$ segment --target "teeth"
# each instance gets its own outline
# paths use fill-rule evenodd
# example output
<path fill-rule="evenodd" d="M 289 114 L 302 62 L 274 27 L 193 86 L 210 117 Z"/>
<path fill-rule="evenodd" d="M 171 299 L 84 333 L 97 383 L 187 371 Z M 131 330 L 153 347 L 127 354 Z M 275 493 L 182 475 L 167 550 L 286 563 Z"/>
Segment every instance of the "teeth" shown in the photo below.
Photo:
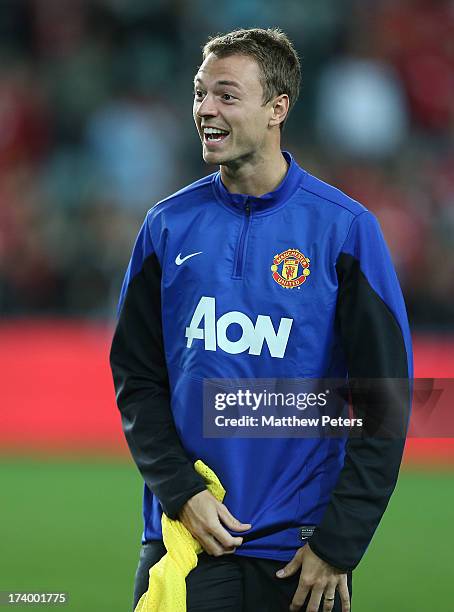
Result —
<path fill-rule="evenodd" d="M 204 133 L 207 134 L 228 134 L 228 132 L 217 128 L 204 128 Z"/>

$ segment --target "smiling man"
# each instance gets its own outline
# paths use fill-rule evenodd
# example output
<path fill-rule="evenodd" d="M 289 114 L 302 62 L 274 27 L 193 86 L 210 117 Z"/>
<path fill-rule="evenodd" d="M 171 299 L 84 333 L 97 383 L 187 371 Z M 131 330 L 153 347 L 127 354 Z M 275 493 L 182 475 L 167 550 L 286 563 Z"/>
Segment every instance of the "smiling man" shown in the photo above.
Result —
<path fill-rule="evenodd" d="M 186 579 L 188 611 L 350 611 L 353 569 L 358 565 L 381 519 L 396 482 L 404 445 L 404 435 L 376 436 L 378 420 L 386 425 L 397 417 L 406 422 L 409 401 L 390 384 L 383 385 L 379 410 L 364 400 L 364 394 L 353 394 L 354 408 L 365 422 L 365 436 L 318 438 L 205 437 L 203 433 L 204 379 L 267 379 L 294 378 L 408 379 L 412 371 L 411 342 L 402 294 L 377 221 L 365 207 L 302 169 L 289 153 L 281 151 L 281 131 L 300 90 L 300 64 L 292 44 L 280 30 L 240 30 L 210 39 L 203 49 L 203 62 L 195 75 L 193 115 L 207 163 L 219 165 L 219 171 L 192 184 L 152 207 L 147 215 L 136 242 L 121 292 L 118 322 L 111 350 L 111 363 L 124 432 L 132 454 L 144 480 L 144 530 L 134 593 L 134 607 L 148 587 L 148 571 L 163 555 L 161 515 L 180 520 L 203 547 L 197 564 Z M 214 470 L 227 491 L 223 504 L 213 496 L 193 465 L 198 458 Z"/>
<path fill-rule="evenodd" d="M 290 46 L 287 50 L 289 58 L 281 57 L 281 64 L 276 66 L 280 79 L 290 83 L 293 90 L 277 96 L 264 81 L 264 76 L 257 60 L 249 55 L 237 54 L 224 57 L 211 51 L 209 43 L 205 49 L 204 60 L 194 80 L 194 118 L 203 146 L 203 158 L 207 163 L 220 165 L 222 181 L 230 192 L 260 196 L 273 190 L 281 183 L 287 172 L 288 165 L 280 150 L 280 131 L 289 111 L 297 96 L 299 87 L 299 63 Z"/>

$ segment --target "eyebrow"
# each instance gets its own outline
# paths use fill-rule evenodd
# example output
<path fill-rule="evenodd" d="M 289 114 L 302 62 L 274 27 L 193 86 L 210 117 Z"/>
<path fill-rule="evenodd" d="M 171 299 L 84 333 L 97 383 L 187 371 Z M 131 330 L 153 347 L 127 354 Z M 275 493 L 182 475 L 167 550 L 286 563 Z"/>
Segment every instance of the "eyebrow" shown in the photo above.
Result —
<path fill-rule="evenodd" d="M 215 86 L 221 85 L 234 87 L 238 89 L 242 89 L 239 83 L 235 81 L 229 80 L 218 80 L 220 81 L 216 81 Z M 199 82 L 203 85 L 203 80 L 196 76 L 194 79 L 194 83 Z"/>

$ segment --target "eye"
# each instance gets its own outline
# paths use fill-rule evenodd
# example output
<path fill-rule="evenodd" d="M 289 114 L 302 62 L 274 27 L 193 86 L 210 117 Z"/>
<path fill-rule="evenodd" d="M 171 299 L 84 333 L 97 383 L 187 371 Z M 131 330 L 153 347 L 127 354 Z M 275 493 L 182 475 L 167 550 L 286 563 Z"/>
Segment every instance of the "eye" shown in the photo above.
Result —
<path fill-rule="evenodd" d="M 225 93 L 221 96 L 222 98 L 222 99 L 226 101 L 230 101 L 234 100 L 234 98 L 231 94 Z"/>
<path fill-rule="evenodd" d="M 194 93 L 194 97 L 197 99 L 201 100 L 203 98 L 204 94 L 204 92 L 200 90 L 195 90 Z"/>

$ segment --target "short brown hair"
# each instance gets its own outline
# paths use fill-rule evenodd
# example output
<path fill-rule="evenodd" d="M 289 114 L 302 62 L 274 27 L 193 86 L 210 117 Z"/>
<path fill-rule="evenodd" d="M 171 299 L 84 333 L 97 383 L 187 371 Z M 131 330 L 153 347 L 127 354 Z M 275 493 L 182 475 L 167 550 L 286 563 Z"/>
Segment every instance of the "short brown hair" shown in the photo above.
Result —
<path fill-rule="evenodd" d="M 263 29 L 258 28 L 240 29 L 224 34 L 219 34 L 209 39 L 203 47 L 203 60 L 211 53 L 221 58 L 236 54 L 251 56 L 259 65 L 261 72 L 261 81 L 263 89 L 264 104 L 268 103 L 273 97 L 283 94 L 287 94 L 289 98 L 289 113 L 298 98 L 301 80 L 301 71 L 300 62 L 296 51 L 286 34 L 278 28 Z"/>

